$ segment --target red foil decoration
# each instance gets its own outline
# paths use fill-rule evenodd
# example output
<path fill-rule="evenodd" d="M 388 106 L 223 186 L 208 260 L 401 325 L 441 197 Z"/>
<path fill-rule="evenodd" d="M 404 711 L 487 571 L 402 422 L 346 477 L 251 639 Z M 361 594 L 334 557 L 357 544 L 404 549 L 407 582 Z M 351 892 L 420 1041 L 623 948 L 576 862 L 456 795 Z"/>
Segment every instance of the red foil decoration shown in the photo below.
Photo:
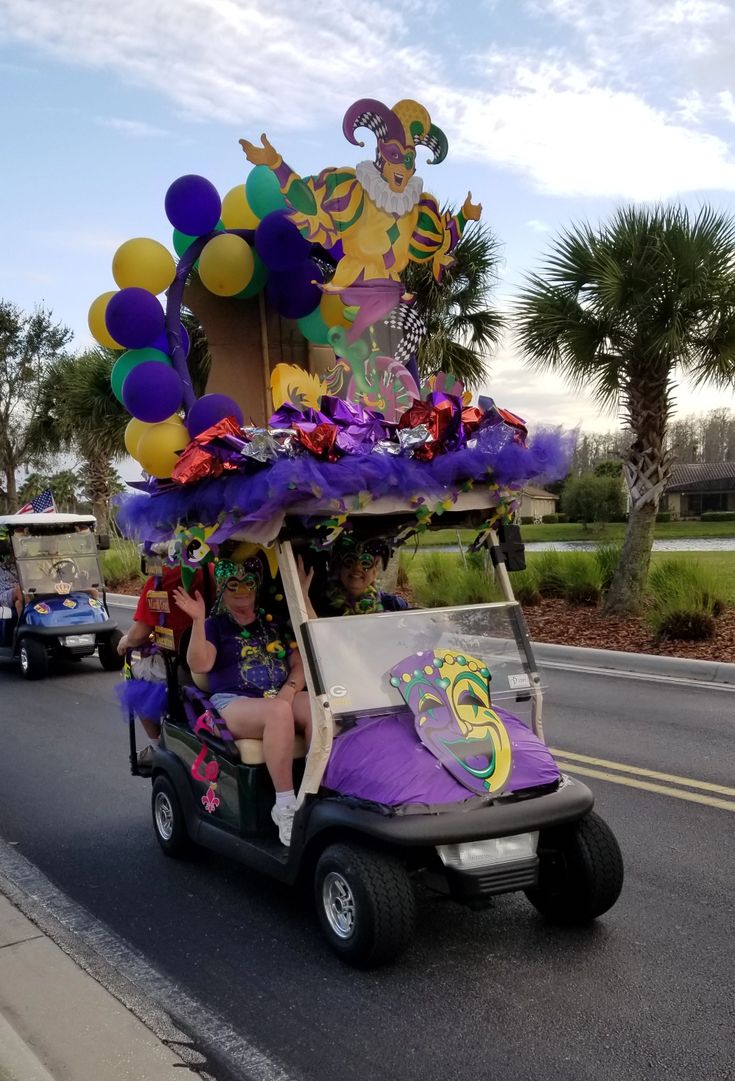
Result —
<path fill-rule="evenodd" d="M 301 428 L 296 427 L 296 439 L 312 454 L 319 459 L 331 462 L 337 461 L 340 456 L 336 450 L 335 444 L 339 430 L 336 425 L 329 423 L 321 423 L 308 432 Z"/>
<path fill-rule="evenodd" d="M 218 477 L 224 472 L 225 465 L 194 441 L 189 444 L 180 457 L 178 462 L 171 474 L 173 480 L 182 484 L 189 484 L 207 477 Z"/>

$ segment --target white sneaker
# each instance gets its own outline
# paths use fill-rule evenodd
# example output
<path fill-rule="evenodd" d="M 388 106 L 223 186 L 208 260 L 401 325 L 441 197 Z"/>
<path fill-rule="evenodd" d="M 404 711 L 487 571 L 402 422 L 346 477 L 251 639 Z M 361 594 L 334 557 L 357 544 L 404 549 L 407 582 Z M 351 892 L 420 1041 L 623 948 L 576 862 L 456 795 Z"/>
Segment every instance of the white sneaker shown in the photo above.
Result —
<path fill-rule="evenodd" d="M 290 845 L 294 817 L 296 810 L 296 805 L 289 804 L 280 806 L 276 804 L 272 807 L 271 816 L 273 821 L 278 828 L 280 842 L 285 846 Z"/>

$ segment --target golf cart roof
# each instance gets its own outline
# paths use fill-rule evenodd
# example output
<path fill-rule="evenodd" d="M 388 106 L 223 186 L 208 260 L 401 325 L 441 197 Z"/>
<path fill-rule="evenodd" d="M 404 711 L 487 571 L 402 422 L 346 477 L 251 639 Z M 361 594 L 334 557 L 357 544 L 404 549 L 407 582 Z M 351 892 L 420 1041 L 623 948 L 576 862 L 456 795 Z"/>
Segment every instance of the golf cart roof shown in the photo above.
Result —
<path fill-rule="evenodd" d="M 69 526 L 78 525 L 87 526 L 94 530 L 97 521 L 93 515 L 84 515 L 61 513 L 45 512 L 39 513 L 31 512 L 27 513 L 6 515 L 0 516 L 0 526 L 25 526 L 29 527 L 48 526 Z"/>
<path fill-rule="evenodd" d="M 406 499 L 398 496 L 384 496 L 361 506 L 358 498 L 345 500 L 347 517 L 354 526 L 361 526 L 363 531 L 369 534 L 388 532 L 397 534 L 401 529 L 417 525 L 416 509 L 421 500 L 409 503 Z M 458 494 L 455 500 L 439 514 L 434 514 L 427 528 L 434 529 L 480 528 L 490 515 L 495 504 L 487 491 L 478 490 Z M 303 536 L 312 531 L 304 524 L 304 518 L 316 524 L 320 518 L 327 519 L 335 515 L 334 509 L 315 509 L 312 504 L 294 504 L 283 518 L 278 540 Z M 262 537 L 254 538 L 246 528 L 230 535 L 233 540 L 256 540 L 263 544 Z M 433 508 L 437 505 L 436 495 L 426 497 L 426 506 Z"/>

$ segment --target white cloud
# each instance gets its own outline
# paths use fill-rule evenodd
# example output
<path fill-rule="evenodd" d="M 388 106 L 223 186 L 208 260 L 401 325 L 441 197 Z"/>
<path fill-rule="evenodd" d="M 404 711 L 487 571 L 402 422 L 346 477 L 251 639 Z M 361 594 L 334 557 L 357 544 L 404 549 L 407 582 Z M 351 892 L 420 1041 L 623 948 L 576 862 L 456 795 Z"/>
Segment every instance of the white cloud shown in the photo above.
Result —
<path fill-rule="evenodd" d="M 108 127 L 134 138 L 156 138 L 171 134 L 163 129 L 143 121 L 112 117 L 97 117 L 94 122 L 100 126 Z"/>
<path fill-rule="evenodd" d="M 544 233 L 549 232 L 551 227 L 544 222 L 536 219 L 532 219 L 526 222 L 526 226 L 535 232 Z"/>

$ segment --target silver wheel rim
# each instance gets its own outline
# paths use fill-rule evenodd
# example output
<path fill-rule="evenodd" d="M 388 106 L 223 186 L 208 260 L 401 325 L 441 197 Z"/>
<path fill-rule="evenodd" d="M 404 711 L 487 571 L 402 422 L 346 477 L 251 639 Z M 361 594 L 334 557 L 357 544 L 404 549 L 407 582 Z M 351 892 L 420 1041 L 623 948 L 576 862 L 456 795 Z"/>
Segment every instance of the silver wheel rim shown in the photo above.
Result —
<path fill-rule="evenodd" d="M 21 646 L 20 653 L 20 662 L 22 671 L 25 673 L 28 671 L 29 665 L 29 660 L 27 652 L 25 646 Z"/>
<path fill-rule="evenodd" d="M 341 939 L 345 940 L 351 937 L 355 930 L 356 916 L 356 907 L 354 895 L 348 882 L 342 875 L 334 871 L 329 871 L 325 877 L 322 888 L 322 900 L 325 913 L 331 930 Z"/>
<path fill-rule="evenodd" d="M 155 804 L 155 819 L 157 831 L 163 840 L 168 841 L 172 838 L 174 826 L 174 817 L 172 804 L 167 794 L 163 792 L 156 793 Z"/>

